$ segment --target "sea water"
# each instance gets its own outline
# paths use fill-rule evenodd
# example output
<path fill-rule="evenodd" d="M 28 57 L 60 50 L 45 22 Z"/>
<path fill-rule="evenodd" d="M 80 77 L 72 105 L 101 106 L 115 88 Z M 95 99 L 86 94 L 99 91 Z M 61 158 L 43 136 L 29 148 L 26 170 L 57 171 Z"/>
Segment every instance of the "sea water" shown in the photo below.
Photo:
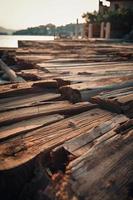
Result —
<path fill-rule="evenodd" d="M 14 48 L 18 47 L 18 40 L 32 40 L 30 41 L 35 40 L 44 40 L 42 41 L 46 40 L 44 41 L 50 40 L 54 40 L 54 36 L 24 36 L 16 35 L 18 36 L 14 35 L 0 35 L 0 47 L 12 47 L 12 48 L 16 47 Z"/>

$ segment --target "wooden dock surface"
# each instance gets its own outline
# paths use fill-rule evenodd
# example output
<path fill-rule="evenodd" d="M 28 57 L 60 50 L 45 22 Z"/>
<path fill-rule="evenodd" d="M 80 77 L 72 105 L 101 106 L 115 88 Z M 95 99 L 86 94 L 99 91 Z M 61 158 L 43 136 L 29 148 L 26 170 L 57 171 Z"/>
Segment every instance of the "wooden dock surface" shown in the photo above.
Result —
<path fill-rule="evenodd" d="M 21 77 L 26 81 L 23 83 L 11 83 L 9 79 L 1 69 L 0 76 L 5 83 L 0 85 L 0 196 L 5 200 L 12 200 L 16 199 L 21 200 L 40 200 L 44 199 L 53 200 L 90 200 L 114 200 L 118 199 L 125 200 L 132 200 L 132 196 L 133 170 L 132 166 L 133 160 L 133 55 L 133 48 L 132 44 L 91 42 L 85 40 L 62 40 L 58 41 L 19 41 L 19 47 L 16 49 L 4 49 L 0 48 L 0 57 L 5 58 L 4 62 L 15 72 L 17 76 Z"/>

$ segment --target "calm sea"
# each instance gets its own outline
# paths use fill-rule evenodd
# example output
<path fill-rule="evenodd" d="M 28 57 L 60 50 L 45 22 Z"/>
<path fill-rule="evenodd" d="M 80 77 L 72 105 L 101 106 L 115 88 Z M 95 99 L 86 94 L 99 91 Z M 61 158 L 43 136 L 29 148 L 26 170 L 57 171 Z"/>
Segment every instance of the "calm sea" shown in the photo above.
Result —
<path fill-rule="evenodd" d="M 53 40 L 54 38 L 54 36 L 22 36 L 6 35 L 0 35 L 0 47 L 18 47 L 18 40 Z"/>

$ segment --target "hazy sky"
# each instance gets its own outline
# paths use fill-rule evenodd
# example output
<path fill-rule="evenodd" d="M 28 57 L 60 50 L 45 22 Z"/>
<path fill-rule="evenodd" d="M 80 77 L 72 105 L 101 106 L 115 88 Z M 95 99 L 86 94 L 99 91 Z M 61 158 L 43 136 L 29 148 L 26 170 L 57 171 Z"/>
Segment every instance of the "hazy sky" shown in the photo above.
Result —
<path fill-rule="evenodd" d="M 98 0 L 0 0 L 0 26 L 3 26 L 7 28 L 18 29 L 47 24 L 48 23 L 53 23 L 57 25 L 72 23 L 76 21 L 76 17 L 77 19 L 78 17 L 80 22 L 82 19 L 81 17 L 82 13 L 89 11 L 93 11 L 98 9 Z"/>

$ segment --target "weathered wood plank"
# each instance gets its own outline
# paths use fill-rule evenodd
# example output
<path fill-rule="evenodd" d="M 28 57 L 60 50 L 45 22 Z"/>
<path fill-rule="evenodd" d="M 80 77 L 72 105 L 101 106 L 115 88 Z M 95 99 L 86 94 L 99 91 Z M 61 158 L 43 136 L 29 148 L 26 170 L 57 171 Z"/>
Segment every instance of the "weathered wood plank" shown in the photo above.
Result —
<path fill-rule="evenodd" d="M 99 124 L 107 121 L 117 115 L 114 113 L 110 113 L 110 112 L 98 109 L 95 109 L 88 111 L 72 117 L 67 119 L 62 120 L 61 122 L 57 122 L 46 127 L 40 128 L 38 130 L 29 132 L 30 133 L 25 133 L 24 135 L 19 137 L 19 136 L 15 137 L 12 140 L 8 139 L 3 143 L 1 143 L 0 148 L 0 159 L 1 161 L 0 170 L 3 170 L 10 169 L 23 164 L 34 158 L 42 152 L 46 152 L 51 149 L 53 149 L 58 146 L 62 144 L 66 141 L 69 140 L 74 137 L 89 131 L 91 128 L 95 127 Z"/>
<path fill-rule="evenodd" d="M 90 82 L 75 84 L 73 84 L 69 86 L 65 86 L 60 88 L 60 91 L 63 97 L 64 98 L 68 99 L 73 102 L 84 101 L 90 100 L 90 98 L 98 94 L 103 91 L 111 91 L 117 89 L 119 89 L 127 87 L 132 87 L 133 85 L 132 81 L 127 81 L 127 82 L 120 78 L 118 79 L 113 78 L 115 79 L 105 79 L 97 81 L 91 82 L 90 80 Z"/>
<path fill-rule="evenodd" d="M 13 110 L 6 111 L 1 113 L 0 118 L 0 125 L 6 125 L 11 124 L 15 122 L 18 122 L 22 120 L 30 119 L 35 117 L 44 116 L 52 114 L 63 114 L 72 115 L 72 114 L 85 111 L 89 109 L 95 108 L 96 106 L 97 105 L 86 102 L 74 104 L 69 103 L 71 102 L 65 101 L 57 101 L 46 104 L 39 104 L 24 108 L 20 108 Z"/>
<path fill-rule="evenodd" d="M 4 111 L 8 111 L 8 110 L 21 108 L 28 107 L 36 106 L 40 104 L 40 105 L 44 103 L 42 102 L 51 101 L 60 100 L 61 95 L 57 93 L 40 92 L 36 93 L 30 94 L 25 94 L 20 96 L 16 96 L 7 98 L 4 98 L 0 99 L 0 112 Z"/>
<path fill-rule="evenodd" d="M 87 151 L 78 158 L 71 162 L 67 167 L 65 175 L 61 177 L 59 181 L 59 178 L 57 183 L 56 181 L 53 190 L 57 190 L 56 199 L 62 199 L 65 195 L 65 198 L 70 200 L 75 199 L 84 199 L 101 200 L 101 199 L 108 200 L 112 200 L 121 199 L 123 200 L 132 198 L 131 190 L 133 178 L 132 169 L 133 144 L 133 133 L 130 126 L 125 126 L 124 130 L 120 128 L 118 132 L 117 125 L 114 130 L 108 131 L 111 137 L 107 138 L 104 137 L 100 142 L 96 143 Z"/>
<path fill-rule="evenodd" d="M 34 81 L 34 82 L 32 81 L 24 83 L 20 83 L 4 85 L 0 86 L 0 98 L 12 97 L 17 95 L 33 93 L 37 92 L 44 91 L 44 89 L 54 89 L 58 88 L 57 81 L 55 80 L 42 80 L 40 81 Z"/>
<path fill-rule="evenodd" d="M 96 75 L 105 74 L 111 74 L 111 73 L 115 75 L 117 72 L 117 74 L 121 74 L 125 72 L 129 72 L 131 74 L 133 70 L 132 67 L 132 62 L 127 62 L 123 63 L 119 62 L 116 63 L 112 62 L 110 63 L 106 62 L 102 63 L 97 62 L 99 63 L 67 63 L 69 64 L 63 63 L 41 63 L 36 65 L 36 69 L 37 68 L 41 70 L 44 70 L 45 72 L 58 73 L 68 72 L 72 74 L 77 74 L 85 72 L 89 74 L 98 74 Z"/>
<path fill-rule="evenodd" d="M 70 140 L 66 142 L 62 145 L 62 147 L 72 154 L 76 156 L 77 156 L 77 150 L 79 153 L 81 148 L 82 149 L 85 147 L 86 151 L 88 151 L 91 147 L 92 145 L 93 147 L 94 142 L 96 142 L 98 138 L 102 137 L 104 135 L 108 135 L 109 132 L 112 131 L 120 126 L 120 124 L 121 124 L 128 121 L 129 119 L 123 115 L 116 115 L 108 121 L 105 122 L 101 124 L 97 127 L 91 128 L 93 129 L 89 131 Z M 85 146 L 88 144 L 90 145 L 90 148 L 87 150 Z M 79 155 L 82 156 L 82 154 Z"/>
<path fill-rule="evenodd" d="M 128 88 L 120 89 L 121 90 L 116 90 L 109 92 L 104 93 L 106 92 L 101 93 L 97 96 L 91 98 L 91 102 L 96 103 L 100 106 L 110 110 L 112 110 L 119 113 L 123 113 L 128 116 L 132 118 L 133 116 L 133 93 L 132 95 L 133 88 L 131 87 Z"/>
<path fill-rule="evenodd" d="M 32 130 L 39 128 L 43 126 L 46 126 L 50 124 L 61 120 L 65 118 L 61 115 L 57 114 L 54 115 L 52 115 L 37 117 L 32 119 L 20 121 L 21 122 L 16 123 L 6 126 L 4 126 L 0 127 L 0 143 L 2 140 L 2 142 L 9 138 L 12 138 L 23 133 L 25 133 Z"/>

